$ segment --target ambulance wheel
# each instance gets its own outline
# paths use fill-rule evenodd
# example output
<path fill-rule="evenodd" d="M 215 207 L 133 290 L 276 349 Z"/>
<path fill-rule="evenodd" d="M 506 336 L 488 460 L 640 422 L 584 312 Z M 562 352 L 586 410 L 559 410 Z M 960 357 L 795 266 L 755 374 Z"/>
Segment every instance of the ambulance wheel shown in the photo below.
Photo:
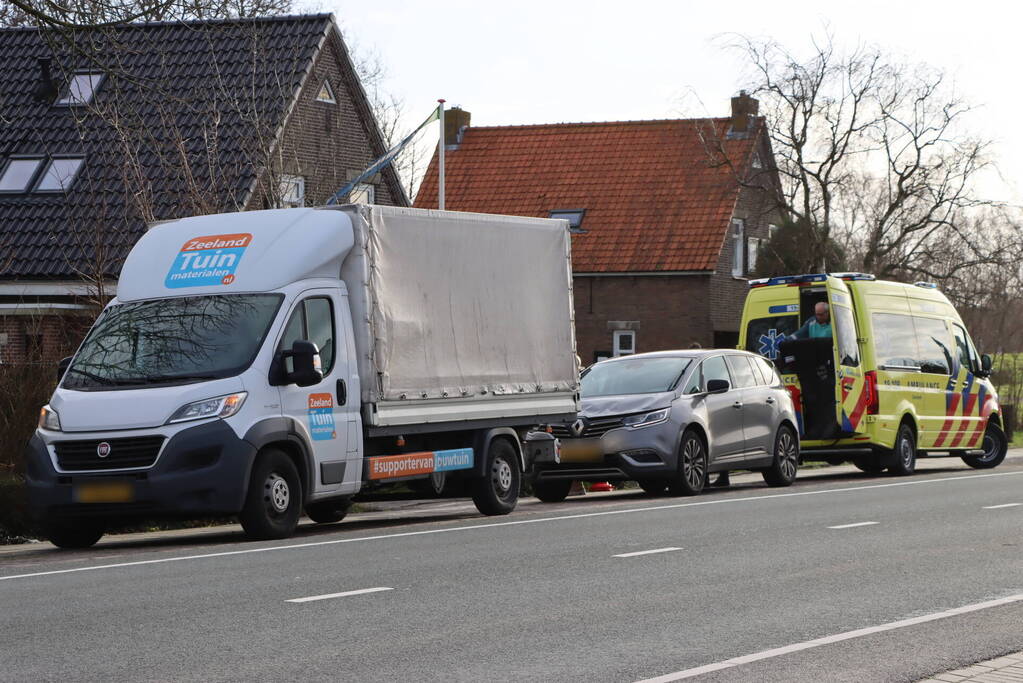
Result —
<path fill-rule="evenodd" d="M 306 506 L 305 511 L 307 516 L 313 521 L 317 523 L 331 523 L 338 522 L 346 517 L 352 505 L 351 498 L 341 498 L 337 499 L 313 503 Z"/>
<path fill-rule="evenodd" d="M 59 548 L 68 549 L 77 549 L 91 547 L 102 537 L 105 531 L 105 524 L 99 520 L 51 520 L 44 524 L 44 534 L 51 543 Z"/>
<path fill-rule="evenodd" d="M 978 469 L 988 469 L 993 468 L 1000 464 L 1006 456 L 1008 447 L 1008 441 L 1003 431 L 997 424 L 989 422 L 987 426 L 981 446 L 983 453 L 978 455 L 962 455 L 962 460 L 971 467 Z"/>
<path fill-rule="evenodd" d="M 888 472 L 899 477 L 914 474 L 916 461 L 916 438 L 913 428 L 907 423 L 903 422 L 900 426 L 897 435 L 894 448 L 889 456 Z"/>
<path fill-rule="evenodd" d="M 520 487 L 521 475 L 518 456 L 514 447 L 506 439 L 498 438 L 491 441 L 484 464 L 484 475 L 475 479 L 472 485 L 472 498 L 479 512 L 489 516 L 510 514 L 516 506 Z"/>
<path fill-rule="evenodd" d="M 789 486 L 794 482 L 797 476 L 799 457 L 799 448 L 798 439 L 792 429 L 786 425 L 782 425 L 777 432 L 774 448 L 774 458 L 770 467 L 762 472 L 763 479 L 771 487 Z"/>
<path fill-rule="evenodd" d="M 292 535 L 297 525 L 302 507 L 302 485 L 295 465 L 289 457 L 279 450 L 270 448 L 265 450 L 258 458 L 251 474 L 247 496 L 239 518 L 244 531 L 249 538 L 255 540 L 281 539 Z"/>
<path fill-rule="evenodd" d="M 873 475 L 879 474 L 885 470 L 878 455 L 874 454 L 857 456 L 853 459 L 853 463 L 856 468 L 865 473 Z"/>
<path fill-rule="evenodd" d="M 543 502 L 554 503 L 562 502 L 567 497 L 572 485 L 572 480 L 543 480 L 537 479 L 532 482 L 532 487 L 535 497 Z"/>

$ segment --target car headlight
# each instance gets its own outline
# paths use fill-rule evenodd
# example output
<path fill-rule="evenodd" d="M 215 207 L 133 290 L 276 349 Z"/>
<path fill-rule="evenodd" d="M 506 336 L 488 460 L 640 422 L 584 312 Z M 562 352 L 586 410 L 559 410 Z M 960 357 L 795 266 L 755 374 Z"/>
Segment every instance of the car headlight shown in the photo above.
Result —
<path fill-rule="evenodd" d="M 670 413 L 670 408 L 660 409 L 649 413 L 629 416 L 623 419 L 623 425 L 633 428 L 637 428 L 649 426 L 661 423 L 667 420 Z"/>
<path fill-rule="evenodd" d="M 197 401 L 185 405 L 180 408 L 168 419 L 167 423 L 173 423 L 213 417 L 226 418 L 237 413 L 247 396 L 247 392 L 240 392 L 234 394 Z"/>
<path fill-rule="evenodd" d="M 38 424 L 39 428 L 52 431 L 61 431 L 61 426 L 58 413 L 47 405 L 41 408 Z"/>

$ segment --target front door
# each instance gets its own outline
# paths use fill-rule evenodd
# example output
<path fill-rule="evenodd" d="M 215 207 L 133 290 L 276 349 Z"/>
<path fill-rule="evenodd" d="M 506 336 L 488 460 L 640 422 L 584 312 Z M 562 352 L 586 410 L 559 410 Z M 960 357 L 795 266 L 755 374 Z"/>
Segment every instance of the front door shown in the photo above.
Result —
<path fill-rule="evenodd" d="M 725 463 L 739 459 L 744 448 L 742 390 L 735 387 L 735 381 L 730 374 L 723 355 L 708 358 L 704 360 L 701 367 L 704 392 L 710 379 L 720 379 L 728 381 L 732 387 L 727 392 L 703 395 L 709 428 L 709 464 Z"/>
<path fill-rule="evenodd" d="M 304 437 L 313 452 L 312 493 L 318 494 L 331 492 L 346 493 L 355 492 L 362 475 L 356 462 L 349 462 L 349 407 L 359 396 L 349 397 L 346 376 L 349 363 L 347 345 L 338 337 L 342 328 L 337 315 L 338 303 L 343 301 L 336 290 L 324 289 L 304 292 L 293 306 L 286 326 L 278 344 L 278 350 L 288 350 L 296 340 L 306 340 L 316 344 L 324 378 L 316 385 L 301 387 L 291 384 L 279 387 L 280 391 L 282 414 L 292 418 L 296 428 Z M 292 370 L 289 358 L 285 362 L 285 370 Z"/>

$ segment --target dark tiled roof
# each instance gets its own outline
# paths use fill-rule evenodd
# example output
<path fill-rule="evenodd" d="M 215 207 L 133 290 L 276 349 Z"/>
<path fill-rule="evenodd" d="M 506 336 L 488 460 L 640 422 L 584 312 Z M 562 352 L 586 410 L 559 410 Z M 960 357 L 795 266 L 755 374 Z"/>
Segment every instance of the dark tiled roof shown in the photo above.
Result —
<path fill-rule="evenodd" d="M 586 209 L 581 227 L 588 232 L 572 236 L 573 267 L 576 272 L 630 272 L 709 271 L 715 269 L 740 189 L 731 168 L 711 162 L 710 146 L 701 136 L 720 140 L 728 159 L 749 160 L 758 136 L 726 137 L 730 119 L 691 119 L 467 128 L 457 149 L 446 152 L 445 208 L 452 210 L 544 217 L 553 209 Z M 421 186 L 414 206 L 436 209 L 438 180 L 436 155 Z M 761 130 L 762 118 L 754 130 Z"/>
<path fill-rule="evenodd" d="M 0 29 L 0 165 L 13 154 L 83 154 L 87 160 L 66 195 L 0 194 L 0 277 L 45 278 L 117 273 L 122 259 L 144 228 L 145 220 L 240 209 L 247 200 L 264 160 L 265 141 L 276 137 L 294 97 L 333 21 L 329 14 L 252 20 L 138 24 L 70 35 L 27 29 Z M 40 81 L 39 58 L 52 58 L 54 79 L 62 89 L 73 71 L 100 71 L 106 76 L 92 105 L 96 108 L 55 106 L 52 98 L 41 102 L 32 95 Z M 150 207 L 148 215 L 135 209 L 138 204 Z"/>

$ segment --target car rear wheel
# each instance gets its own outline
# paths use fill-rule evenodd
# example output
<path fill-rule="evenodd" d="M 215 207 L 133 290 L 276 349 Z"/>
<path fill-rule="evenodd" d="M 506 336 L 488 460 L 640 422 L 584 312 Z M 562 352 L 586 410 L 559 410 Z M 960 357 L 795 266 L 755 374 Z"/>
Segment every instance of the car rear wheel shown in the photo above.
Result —
<path fill-rule="evenodd" d="M 707 475 L 707 452 L 702 440 L 695 432 L 687 430 L 684 434 L 681 442 L 677 470 L 668 487 L 670 494 L 678 496 L 691 496 L 699 494 L 704 487 Z"/>
<path fill-rule="evenodd" d="M 914 473 L 916 461 L 916 438 L 913 428 L 908 424 L 904 422 L 899 427 L 894 448 L 889 457 L 890 463 L 888 467 L 889 472 L 897 476 L 906 476 Z"/>
<path fill-rule="evenodd" d="M 989 422 L 987 426 L 981 446 L 983 453 L 978 455 L 962 455 L 962 460 L 971 467 L 978 469 L 988 469 L 996 467 L 1005 459 L 1008 447 L 1008 441 L 1003 430 L 997 424 Z"/>
<path fill-rule="evenodd" d="M 100 520 L 51 520 L 44 525 L 44 535 L 54 545 L 63 549 L 77 549 L 91 547 L 102 537 L 105 531 L 105 524 Z"/>
<path fill-rule="evenodd" d="M 789 486 L 795 481 L 798 469 L 799 453 L 799 445 L 797 437 L 793 429 L 786 425 L 782 425 L 777 432 L 774 447 L 774 458 L 770 467 L 762 473 L 765 482 L 770 486 L 774 487 Z"/>

